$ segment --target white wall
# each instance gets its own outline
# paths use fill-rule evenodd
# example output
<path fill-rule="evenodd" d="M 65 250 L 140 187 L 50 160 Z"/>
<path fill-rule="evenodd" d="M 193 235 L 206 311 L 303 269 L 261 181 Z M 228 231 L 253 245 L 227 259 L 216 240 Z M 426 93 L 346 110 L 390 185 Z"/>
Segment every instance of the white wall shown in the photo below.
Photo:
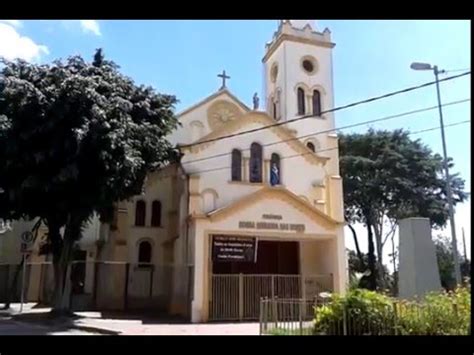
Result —
<path fill-rule="evenodd" d="M 172 144 L 189 144 L 197 140 L 210 133 L 211 131 L 208 121 L 207 111 L 211 105 L 220 100 L 232 103 L 238 106 L 235 100 L 229 96 L 225 91 L 220 95 L 216 95 L 216 97 L 188 112 L 185 111 L 183 115 L 177 116 L 181 126 L 170 135 L 167 137 Z M 239 107 L 242 115 L 245 111 Z M 199 127 L 199 129 L 193 127 Z"/>
<path fill-rule="evenodd" d="M 218 196 L 216 206 L 218 208 L 225 206 L 246 195 L 254 192 L 261 188 L 263 184 L 249 184 L 231 183 L 231 150 L 236 149 L 242 150 L 242 158 L 250 158 L 250 147 L 253 142 L 257 142 L 263 145 L 282 140 L 270 130 L 263 130 L 257 132 L 215 142 L 208 146 L 202 153 L 188 154 L 183 158 L 183 168 L 190 174 L 202 172 L 200 182 L 200 192 L 209 189 L 215 190 Z M 316 180 L 323 180 L 326 174 L 324 167 L 310 163 L 302 155 L 289 159 L 282 159 L 280 171 L 282 184 L 289 190 L 298 195 L 309 195 L 313 188 L 312 183 Z M 296 151 L 286 143 L 263 147 L 263 160 L 270 160 L 272 153 L 277 153 L 281 157 L 297 155 Z M 254 123 L 242 127 L 238 132 L 260 127 L 261 123 Z M 228 155 L 192 163 L 187 163 L 199 159 L 221 154 L 227 152 Z M 269 173 L 264 183 L 269 183 Z M 201 171 L 213 170 L 208 172 Z M 241 169 L 244 171 L 249 169 Z"/>

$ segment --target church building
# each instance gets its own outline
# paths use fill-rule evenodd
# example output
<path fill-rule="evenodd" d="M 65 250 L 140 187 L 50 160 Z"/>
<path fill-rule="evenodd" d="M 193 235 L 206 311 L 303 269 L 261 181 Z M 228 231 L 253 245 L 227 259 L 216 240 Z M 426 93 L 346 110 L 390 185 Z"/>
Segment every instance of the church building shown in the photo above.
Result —
<path fill-rule="evenodd" d="M 96 284 L 95 297 L 104 296 L 103 306 L 114 304 L 114 297 L 124 292 L 139 297 L 141 293 L 161 298 L 169 312 L 189 316 L 193 323 L 214 320 L 253 319 L 258 316 L 258 301 L 262 297 L 297 298 L 313 298 L 323 291 L 344 293 L 347 277 L 344 232 L 342 181 L 339 172 L 338 142 L 334 114 L 326 111 L 334 107 L 332 52 L 334 46 L 329 29 L 319 33 L 313 20 L 281 20 L 271 40 L 265 46 L 265 53 L 262 60 L 264 73 L 264 108 L 256 94 L 251 108 L 228 89 L 228 80 L 232 80 L 225 71 L 220 76 L 223 85 L 215 92 L 177 115 L 182 125 L 168 139 L 180 148 L 183 157 L 180 162 L 166 167 L 149 175 L 142 194 L 130 200 L 118 203 L 113 224 L 94 226 L 100 235 L 100 253 L 96 243 L 87 249 L 85 273 L 86 291 Z M 117 268 L 95 271 L 92 261 L 130 262 L 126 282 Z M 138 280 L 151 280 L 153 287 L 141 289 Z"/>

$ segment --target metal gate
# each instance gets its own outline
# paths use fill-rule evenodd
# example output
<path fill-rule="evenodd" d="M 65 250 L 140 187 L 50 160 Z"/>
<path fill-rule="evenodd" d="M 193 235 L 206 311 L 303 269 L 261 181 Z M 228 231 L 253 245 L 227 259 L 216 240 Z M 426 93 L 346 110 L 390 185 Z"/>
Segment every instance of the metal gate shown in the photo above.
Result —
<path fill-rule="evenodd" d="M 322 292 L 329 292 L 333 290 L 332 275 L 316 275 L 312 276 L 294 275 L 259 275 L 237 274 L 215 274 L 211 276 L 209 299 L 209 320 L 256 320 L 259 318 L 260 306 L 260 300 L 263 298 L 298 299 L 303 298 L 310 299 L 315 297 Z"/>

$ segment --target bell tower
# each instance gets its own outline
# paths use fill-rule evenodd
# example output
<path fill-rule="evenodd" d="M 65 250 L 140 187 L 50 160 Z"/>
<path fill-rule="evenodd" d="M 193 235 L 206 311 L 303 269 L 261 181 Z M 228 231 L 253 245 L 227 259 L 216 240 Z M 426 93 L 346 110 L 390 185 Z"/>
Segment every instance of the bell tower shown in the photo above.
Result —
<path fill-rule="evenodd" d="M 313 131 L 317 129 L 329 129 L 334 127 L 333 114 L 321 113 L 334 106 L 333 94 L 332 51 L 335 44 L 331 42 L 331 33 L 327 28 L 322 32 L 317 32 L 315 20 L 281 20 L 272 40 L 266 44 L 265 55 L 263 59 L 264 71 L 266 109 L 269 115 L 277 121 L 285 121 L 308 115 L 315 115 L 313 117 L 289 124 L 285 127 L 295 130 L 298 135 Z"/>

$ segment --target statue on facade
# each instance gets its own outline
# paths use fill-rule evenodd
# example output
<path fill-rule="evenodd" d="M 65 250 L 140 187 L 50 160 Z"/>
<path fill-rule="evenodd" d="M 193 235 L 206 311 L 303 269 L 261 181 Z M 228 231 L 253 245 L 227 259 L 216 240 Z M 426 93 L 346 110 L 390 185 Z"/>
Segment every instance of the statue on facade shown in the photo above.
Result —
<path fill-rule="evenodd" d="M 253 110 L 257 110 L 259 107 L 259 100 L 258 95 L 256 92 L 253 97 Z"/>
<path fill-rule="evenodd" d="M 278 167 L 276 163 L 274 163 L 272 164 L 270 180 L 272 186 L 275 186 L 280 184 L 280 176 Z"/>

